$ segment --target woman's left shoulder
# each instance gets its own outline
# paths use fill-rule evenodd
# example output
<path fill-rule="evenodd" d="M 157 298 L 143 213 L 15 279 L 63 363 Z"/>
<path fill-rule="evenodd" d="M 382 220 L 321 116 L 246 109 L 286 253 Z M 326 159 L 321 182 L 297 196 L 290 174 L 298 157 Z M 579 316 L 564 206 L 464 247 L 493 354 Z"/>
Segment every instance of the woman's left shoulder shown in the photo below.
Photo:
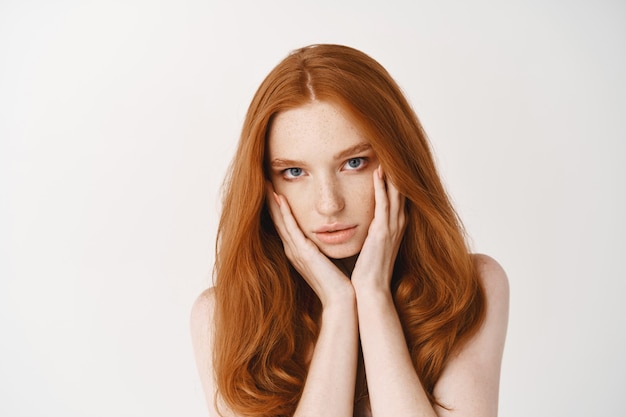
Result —
<path fill-rule="evenodd" d="M 508 325 L 509 307 L 509 283 L 508 278 L 503 268 L 496 260 L 489 256 L 482 254 L 473 254 L 472 256 L 479 274 L 481 284 L 484 291 L 485 307 L 485 317 L 482 325 L 475 337 L 474 342 L 478 349 L 484 352 L 491 352 L 497 356 L 501 356 L 504 345 Z"/>
<path fill-rule="evenodd" d="M 497 409 L 500 373 L 508 322 L 509 298 L 509 287 L 507 275 L 501 265 L 495 259 L 483 254 L 471 254 L 480 278 L 481 285 L 484 290 L 485 310 L 484 320 L 476 331 L 449 360 L 433 391 L 439 402 L 448 406 L 456 412 L 439 409 L 438 416 L 467 415 L 497 415 Z"/>
<path fill-rule="evenodd" d="M 508 278 L 504 269 L 496 260 L 489 256 L 484 254 L 472 254 L 472 258 L 476 266 L 488 302 L 493 302 L 497 300 L 504 304 L 502 307 L 506 307 L 508 311 L 509 287 L 509 283 Z"/>

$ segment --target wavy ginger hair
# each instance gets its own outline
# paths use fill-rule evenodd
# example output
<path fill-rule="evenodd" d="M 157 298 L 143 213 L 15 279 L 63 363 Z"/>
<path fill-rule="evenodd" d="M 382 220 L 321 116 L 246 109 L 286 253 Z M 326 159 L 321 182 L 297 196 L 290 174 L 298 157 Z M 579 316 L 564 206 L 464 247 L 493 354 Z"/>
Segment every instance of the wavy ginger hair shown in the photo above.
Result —
<path fill-rule="evenodd" d="M 223 205 L 216 246 L 214 367 L 219 398 L 237 414 L 249 416 L 292 416 L 300 397 L 307 373 L 307 358 L 319 332 L 320 303 L 312 290 L 289 263 L 266 207 L 265 172 L 267 137 L 273 117 L 280 112 L 317 100 L 330 102 L 341 107 L 369 141 L 385 171 L 406 199 L 407 226 L 395 264 L 391 288 L 414 367 L 431 402 L 437 402 L 432 391 L 451 353 L 476 331 L 484 317 L 484 294 L 459 221 L 439 178 L 424 131 L 400 89 L 383 67 L 364 53 L 348 47 L 336 45 L 314 45 L 294 51 L 270 72 L 257 91 L 248 110 L 237 151 L 224 184 Z"/>

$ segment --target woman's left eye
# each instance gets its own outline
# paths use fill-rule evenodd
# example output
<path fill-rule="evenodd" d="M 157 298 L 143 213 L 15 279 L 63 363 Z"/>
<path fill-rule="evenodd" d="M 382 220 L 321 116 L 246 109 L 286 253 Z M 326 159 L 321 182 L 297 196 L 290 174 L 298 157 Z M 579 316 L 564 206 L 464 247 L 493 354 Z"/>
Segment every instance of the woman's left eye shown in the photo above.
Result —
<path fill-rule="evenodd" d="M 358 157 L 356 158 L 352 158 L 348 160 L 345 164 L 345 167 L 348 169 L 353 170 L 361 168 L 365 165 L 366 161 L 366 159 L 362 157 Z"/>

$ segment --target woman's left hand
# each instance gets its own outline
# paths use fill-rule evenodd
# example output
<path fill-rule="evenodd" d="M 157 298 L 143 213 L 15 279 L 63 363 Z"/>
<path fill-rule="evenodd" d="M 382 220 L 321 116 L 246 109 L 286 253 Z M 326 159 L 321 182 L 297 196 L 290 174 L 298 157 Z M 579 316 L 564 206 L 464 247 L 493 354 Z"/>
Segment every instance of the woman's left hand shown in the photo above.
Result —
<path fill-rule="evenodd" d="M 354 289 L 368 287 L 385 291 L 389 291 L 395 261 L 406 226 L 405 197 L 399 192 L 392 182 L 385 178 L 382 168 L 380 165 L 373 175 L 375 199 L 375 208 L 374 217 L 368 230 L 368 234 L 357 260 L 351 279 Z"/>

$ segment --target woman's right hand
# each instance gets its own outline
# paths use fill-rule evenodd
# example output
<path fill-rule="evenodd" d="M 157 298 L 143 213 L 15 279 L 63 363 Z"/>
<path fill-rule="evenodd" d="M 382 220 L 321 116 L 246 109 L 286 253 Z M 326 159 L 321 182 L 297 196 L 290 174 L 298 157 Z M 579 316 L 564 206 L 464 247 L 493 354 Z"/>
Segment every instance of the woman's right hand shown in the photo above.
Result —
<path fill-rule="evenodd" d="M 282 241 L 286 255 L 294 267 L 312 288 L 322 303 L 323 307 L 327 307 L 330 303 L 339 302 L 346 297 L 354 298 L 354 290 L 348 277 L 320 251 L 318 247 L 304 235 L 293 216 L 289 205 L 286 199 L 275 192 L 270 182 L 267 183 L 267 201 L 272 219 Z"/>

